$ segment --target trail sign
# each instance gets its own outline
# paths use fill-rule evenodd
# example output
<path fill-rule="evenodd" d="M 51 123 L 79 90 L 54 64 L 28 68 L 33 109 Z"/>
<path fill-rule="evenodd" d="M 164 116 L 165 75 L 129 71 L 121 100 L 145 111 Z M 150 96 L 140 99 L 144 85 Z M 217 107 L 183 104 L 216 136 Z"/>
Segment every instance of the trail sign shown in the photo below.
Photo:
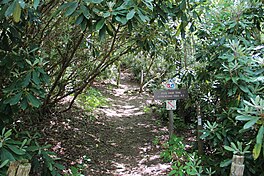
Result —
<path fill-rule="evenodd" d="M 168 89 L 175 89 L 175 84 L 173 80 L 170 80 L 166 83 L 165 88 Z"/>
<path fill-rule="evenodd" d="M 176 100 L 167 100 L 166 103 L 166 109 L 169 110 L 176 110 Z"/>
<path fill-rule="evenodd" d="M 160 90 L 154 91 L 154 99 L 161 100 L 171 100 L 184 99 L 188 97 L 188 93 L 186 89 L 181 89 L 177 90 Z"/>
<path fill-rule="evenodd" d="M 169 114 L 169 133 L 170 139 L 174 131 L 174 119 L 173 110 L 176 110 L 176 100 L 178 99 L 182 99 L 187 98 L 188 94 L 187 90 L 185 89 L 176 90 L 175 88 L 176 88 L 174 81 L 171 79 L 166 83 L 162 85 L 164 85 L 166 90 L 158 90 L 154 91 L 154 99 L 159 100 L 166 100 L 166 109 L 168 110 Z"/>

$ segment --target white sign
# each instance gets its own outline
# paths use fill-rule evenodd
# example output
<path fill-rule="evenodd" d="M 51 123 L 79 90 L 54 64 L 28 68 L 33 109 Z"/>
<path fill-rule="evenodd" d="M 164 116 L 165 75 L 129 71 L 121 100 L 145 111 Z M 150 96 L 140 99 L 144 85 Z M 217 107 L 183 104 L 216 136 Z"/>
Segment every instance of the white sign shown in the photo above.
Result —
<path fill-rule="evenodd" d="M 166 100 L 166 110 L 176 110 L 176 100 Z"/>
<path fill-rule="evenodd" d="M 198 125 L 202 125 L 202 121 L 201 117 L 198 117 Z"/>

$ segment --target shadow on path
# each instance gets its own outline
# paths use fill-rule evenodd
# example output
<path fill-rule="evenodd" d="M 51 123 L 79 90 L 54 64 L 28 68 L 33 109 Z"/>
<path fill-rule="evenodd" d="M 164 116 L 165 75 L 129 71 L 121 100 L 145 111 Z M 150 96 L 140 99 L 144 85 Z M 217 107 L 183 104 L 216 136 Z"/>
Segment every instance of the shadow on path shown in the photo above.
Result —
<path fill-rule="evenodd" d="M 106 174 L 119 176 L 123 175 L 132 176 L 141 175 L 158 176 L 167 175 L 169 165 L 163 164 L 159 156 L 159 147 L 153 144 L 154 139 L 167 132 L 166 128 L 158 126 L 157 121 L 152 114 L 144 112 L 144 107 L 146 107 L 147 103 L 151 101 L 152 97 L 147 93 L 138 94 L 139 86 L 130 79 L 128 74 L 124 73 L 121 78 L 121 83 L 119 87 L 112 90 L 107 90 L 104 95 L 107 96 L 111 106 L 98 109 L 96 113 L 101 113 L 105 118 L 105 122 L 109 128 L 104 132 L 99 134 L 105 143 L 105 147 L 96 151 L 101 154 L 97 156 L 98 162 L 103 164 L 105 167 L 105 172 L 99 174 L 106 175 Z M 106 156 L 112 156 L 107 158 Z"/>
<path fill-rule="evenodd" d="M 128 74 L 123 74 L 120 87 L 112 90 L 107 89 L 107 84 L 99 84 L 94 86 L 100 89 L 109 102 L 109 106 L 99 108 L 94 112 L 98 118 L 92 122 L 81 108 L 75 108 L 70 112 L 62 114 L 60 118 L 52 119 L 47 125 L 50 129 L 43 129 L 43 133 L 46 135 L 49 142 L 54 144 L 53 150 L 58 153 L 65 163 L 75 165 L 78 163 L 84 163 L 84 156 L 88 156 L 91 160 L 87 165 L 85 172 L 85 176 L 163 176 L 167 175 L 170 165 L 163 163 L 159 156 L 162 148 L 158 145 L 154 145 L 153 142 L 156 139 L 164 140 L 167 136 L 167 128 L 158 125 L 155 115 L 149 112 L 145 114 L 144 108 L 152 98 L 149 94 L 138 94 L 138 85 L 131 81 Z M 69 162 L 74 160 L 74 162 Z"/>

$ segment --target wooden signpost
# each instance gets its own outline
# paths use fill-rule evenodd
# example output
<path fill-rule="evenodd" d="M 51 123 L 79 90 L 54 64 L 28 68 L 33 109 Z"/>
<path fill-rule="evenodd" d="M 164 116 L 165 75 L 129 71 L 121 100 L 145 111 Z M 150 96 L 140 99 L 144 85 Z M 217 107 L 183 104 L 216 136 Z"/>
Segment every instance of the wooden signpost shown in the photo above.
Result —
<path fill-rule="evenodd" d="M 21 161 L 11 161 L 7 173 L 8 176 L 28 176 L 30 172 L 31 166 L 31 165 L 27 160 L 23 160 Z"/>
<path fill-rule="evenodd" d="M 166 108 L 169 112 L 169 135 L 170 139 L 171 137 L 174 132 L 174 119 L 173 110 L 176 110 L 176 100 L 179 99 L 184 99 L 188 97 L 188 93 L 187 90 L 183 89 L 177 90 L 175 88 L 175 83 L 171 80 L 169 80 L 166 84 L 165 86 L 166 90 L 160 90 L 154 91 L 154 99 L 159 100 L 166 100 Z"/>
<path fill-rule="evenodd" d="M 243 176 L 245 166 L 244 163 L 244 156 L 234 155 L 233 155 L 231 168 L 230 172 L 230 176 Z"/>

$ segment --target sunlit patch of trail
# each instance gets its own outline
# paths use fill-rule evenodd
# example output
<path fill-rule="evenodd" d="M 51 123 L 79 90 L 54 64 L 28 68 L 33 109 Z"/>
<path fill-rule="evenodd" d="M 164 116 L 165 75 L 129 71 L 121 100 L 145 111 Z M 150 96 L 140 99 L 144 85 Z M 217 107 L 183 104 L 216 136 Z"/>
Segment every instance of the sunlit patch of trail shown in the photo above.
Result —
<path fill-rule="evenodd" d="M 101 138 L 105 140 L 105 144 L 109 149 L 105 154 L 107 160 L 99 164 L 107 163 L 108 165 L 103 173 L 99 171 L 101 169 L 98 168 L 97 174 L 105 175 L 122 176 L 160 176 L 167 175 L 170 165 L 163 163 L 160 157 L 160 146 L 154 145 L 153 141 L 156 137 L 167 133 L 167 129 L 158 125 L 154 116 L 149 113 L 144 112 L 144 108 L 152 98 L 149 94 L 145 93 L 139 94 L 138 92 L 139 86 L 129 79 L 127 75 L 123 75 L 120 86 L 109 91 L 105 95 L 108 99 L 110 105 L 108 106 L 97 109 L 97 112 L 105 116 L 105 122 L 111 125 L 111 129 L 107 130 L 107 134 L 101 134 Z M 98 154 L 100 155 L 105 152 L 100 153 L 100 149 L 98 147 Z M 102 154 L 102 159 L 104 158 Z"/>

